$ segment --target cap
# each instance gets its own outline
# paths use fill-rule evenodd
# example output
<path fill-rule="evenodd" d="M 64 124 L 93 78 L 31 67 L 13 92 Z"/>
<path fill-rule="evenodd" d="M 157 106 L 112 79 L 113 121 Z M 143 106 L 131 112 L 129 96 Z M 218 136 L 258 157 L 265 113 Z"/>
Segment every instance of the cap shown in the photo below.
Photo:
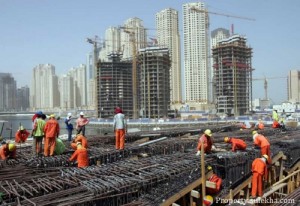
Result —
<path fill-rule="evenodd" d="M 42 111 L 37 111 L 36 114 L 41 115 L 43 114 Z"/>
<path fill-rule="evenodd" d="M 267 161 L 269 157 L 268 156 L 268 155 L 265 154 L 261 156 L 266 159 Z"/>
<path fill-rule="evenodd" d="M 204 204 L 209 205 L 211 205 L 213 202 L 213 197 L 209 195 L 206 195 L 203 200 Z"/>
<path fill-rule="evenodd" d="M 224 142 L 229 142 L 230 138 L 229 137 L 225 137 L 224 140 Z"/>
<path fill-rule="evenodd" d="M 9 149 L 9 151 L 14 151 L 16 147 L 13 143 L 9 143 L 8 147 Z"/>
<path fill-rule="evenodd" d="M 79 115 L 84 116 L 84 113 L 82 112 L 79 113 L 81 114 Z"/>
<path fill-rule="evenodd" d="M 52 114 L 51 113 L 50 118 L 55 118 L 55 116 L 56 115 Z"/>
<path fill-rule="evenodd" d="M 252 135 L 258 134 L 256 133 L 258 132 L 254 130 L 253 132 L 252 130 Z"/>
<path fill-rule="evenodd" d="M 212 133 L 210 129 L 206 129 L 204 133 L 204 134 L 208 136 L 212 136 Z"/>
<path fill-rule="evenodd" d="M 19 128 L 19 130 L 24 130 L 24 126 L 23 128 L 22 124 Z"/>
<path fill-rule="evenodd" d="M 68 117 L 72 116 L 72 113 L 68 113 L 68 115 L 67 113 Z"/>

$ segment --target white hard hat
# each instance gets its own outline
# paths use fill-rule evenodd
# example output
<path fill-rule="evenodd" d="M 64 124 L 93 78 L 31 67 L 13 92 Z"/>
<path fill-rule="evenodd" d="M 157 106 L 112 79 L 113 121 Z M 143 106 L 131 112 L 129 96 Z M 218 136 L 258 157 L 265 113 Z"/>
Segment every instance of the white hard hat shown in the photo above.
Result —
<path fill-rule="evenodd" d="M 72 116 L 72 113 L 68 113 L 68 117 Z"/>
<path fill-rule="evenodd" d="M 84 115 L 84 113 L 82 112 L 80 112 L 80 115 Z"/>

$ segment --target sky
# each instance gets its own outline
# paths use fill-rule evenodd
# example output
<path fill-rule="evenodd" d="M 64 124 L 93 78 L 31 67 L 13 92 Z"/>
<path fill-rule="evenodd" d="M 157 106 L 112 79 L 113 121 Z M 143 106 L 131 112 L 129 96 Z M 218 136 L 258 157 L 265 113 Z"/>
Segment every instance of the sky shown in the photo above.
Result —
<path fill-rule="evenodd" d="M 51 63 L 55 66 L 57 75 L 64 74 L 71 68 L 86 63 L 86 54 L 92 51 L 92 45 L 86 42 L 86 38 L 95 36 L 104 37 L 105 31 L 109 26 L 121 26 L 128 18 L 137 17 L 142 19 L 145 28 L 155 28 L 155 14 L 163 9 L 172 8 L 179 11 L 180 24 L 182 30 L 182 4 L 196 1 L 172 0 L 45 0 L 0 0 L 0 72 L 11 73 L 16 80 L 18 87 L 30 85 L 33 68 L 39 64 Z M 256 21 L 250 21 L 242 19 L 210 14 L 210 31 L 220 27 L 228 29 L 234 24 L 234 32 L 246 36 L 248 40 L 248 45 L 253 48 L 252 65 L 254 69 L 253 78 L 270 78 L 268 82 L 268 96 L 275 103 L 280 103 L 287 99 L 287 86 L 285 78 L 271 78 L 275 77 L 286 77 L 291 69 L 300 69 L 299 49 L 300 45 L 300 11 L 300 0 L 202 0 L 210 12 L 223 13 L 231 15 L 252 18 Z M 264 98 L 264 80 L 253 81 L 253 98 Z"/>

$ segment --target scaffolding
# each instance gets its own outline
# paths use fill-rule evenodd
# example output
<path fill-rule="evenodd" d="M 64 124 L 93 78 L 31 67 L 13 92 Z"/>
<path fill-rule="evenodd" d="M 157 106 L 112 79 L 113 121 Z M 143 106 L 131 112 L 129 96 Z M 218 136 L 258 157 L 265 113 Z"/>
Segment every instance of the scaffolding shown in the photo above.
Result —
<path fill-rule="evenodd" d="M 164 48 L 156 47 L 149 47 L 144 49 L 140 49 L 138 58 L 139 64 L 139 73 L 138 71 L 139 78 L 139 100 L 140 116 L 147 118 L 160 118 L 167 117 L 170 103 L 170 72 L 169 74 L 170 66 L 170 60 L 169 53 L 168 49 Z"/>
<path fill-rule="evenodd" d="M 252 49 L 246 45 L 246 38 L 242 36 L 238 35 L 234 35 L 227 39 L 218 42 L 217 46 L 212 49 L 213 59 L 214 77 L 213 81 L 214 85 L 214 96 L 218 113 L 226 114 L 231 115 L 243 115 L 251 110 L 252 90 L 252 60 Z"/>

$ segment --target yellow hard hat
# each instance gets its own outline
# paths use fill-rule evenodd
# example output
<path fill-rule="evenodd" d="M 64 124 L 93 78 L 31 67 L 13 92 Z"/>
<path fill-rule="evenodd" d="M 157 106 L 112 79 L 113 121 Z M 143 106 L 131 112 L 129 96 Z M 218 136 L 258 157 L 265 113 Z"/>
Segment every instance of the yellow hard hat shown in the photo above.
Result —
<path fill-rule="evenodd" d="M 229 137 L 225 137 L 224 140 L 224 142 L 229 142 L 230 138 Z"/>
<path fill-rule="evenodd" d="M 14 151 L 16 147 L 13 143 L 9 143 L 8 147 L 9 149 L 9 151 Z"/>
<path fill-rule="evenodd" d="M 210 129 L 206 129 L 204 133 L 204 134 L 208 136 L 212 136 L 212 133 Z"/>
<path fill-rule="evenodd" d="M 24 130 L 24 126 L 23 128 L 22 124 L 19 128 L 19 130 Z"/>
<path fill-rule="evenodd" d="M 203 200 L 206 205 L 211 205 L 213 202 L 213 197 L 209 195 L 207 195 L 203 198 L 205 199 Z"/>
<path fill-rule="evenodd" d="M 253 132 L 252 130 L 252 135 L 258 134 L 256 133 L 258 132 L 254 130 Z"/>
<path fill-rule="evenodd" d="M 212 166 L 208 166 L 207 169 L 209 171 L 211 171 L 213 169 Z"/>
<path fill-rule="evenodd" d="M 261 156 L 264 157 L 267 161 L 268 159 L 268 155 L 265 154 Z"/>
<path fill-rule="evenodd" d="M 51 118 L 55 118 L 55 114 L 51 114 L 50 117 Z"/>

